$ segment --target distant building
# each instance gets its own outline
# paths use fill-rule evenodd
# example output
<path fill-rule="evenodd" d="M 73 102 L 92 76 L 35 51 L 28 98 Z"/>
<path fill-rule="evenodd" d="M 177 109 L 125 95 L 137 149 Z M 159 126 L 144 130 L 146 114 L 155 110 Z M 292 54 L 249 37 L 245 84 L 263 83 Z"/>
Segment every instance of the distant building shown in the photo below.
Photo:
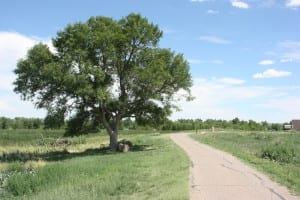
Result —
<path fill-rule="evenodd" d="M 300 131 L 300 120 L 292 120 L 291 125 L 292 125 L 292 129 L 295 130 Z"/>
<path fill-rule="evenodd" d="M 284 124 L 283 126 L 283 130 L 291 130 L 292 129 L 292 125 L 290 124 Z"/>

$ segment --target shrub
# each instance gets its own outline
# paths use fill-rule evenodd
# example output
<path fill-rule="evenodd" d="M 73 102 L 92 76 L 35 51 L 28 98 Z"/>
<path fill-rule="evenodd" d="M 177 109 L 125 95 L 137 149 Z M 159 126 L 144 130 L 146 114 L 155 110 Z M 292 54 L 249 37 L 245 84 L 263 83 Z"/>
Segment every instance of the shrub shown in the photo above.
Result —
<path fill-rule="evenodd" d="M 18 173 L 11 176 L 7 181 L 7 188 L 9 192 L 16 196 L 18 196 L 32 193 L 37 191 L 37 187 L 40 185 L 38 177 L 33 173 L 25 172 L 27 173 L 22 172 L 24 173 Z"/>
<path fill-rule="evenodd" d="M 57 165 L 51 165 L 35 170 L 31 169 L 25 170 L 27 171 L 13 173 L 7 180 L 6 188 L 8 192 L 9 192 L 15 196 L 21 196 L 31 194 L 41 190 L 43 188 L 47 187 L 48 184 L 58 184 L 59 182 L 66 173 L 65 169 L 64 169 Z"/>
<path fill-rule="evenodd" d="M 296 157 L 296 155 L 294 149 L 286 146 L 280 145 L 276 145 L 274 146 L 269 146 L 265 148 L 262 149 L 260 153 L 260 157 L 262 158 L 271 160 L 275 162 L 286 163 L 290 163 L 294 161 Z"/>
<path fill-rule="evenodd" d="M 0 153 L 0 161 L 3 162 L 12 162 L 14 161 L 25 162 L 29 160 L 38 160 L 38 152 L 21 152 L 17 150 L 16 152 L 12 152 L 6 153 L 8 152 L 3 152 L 2 155 Z"/>

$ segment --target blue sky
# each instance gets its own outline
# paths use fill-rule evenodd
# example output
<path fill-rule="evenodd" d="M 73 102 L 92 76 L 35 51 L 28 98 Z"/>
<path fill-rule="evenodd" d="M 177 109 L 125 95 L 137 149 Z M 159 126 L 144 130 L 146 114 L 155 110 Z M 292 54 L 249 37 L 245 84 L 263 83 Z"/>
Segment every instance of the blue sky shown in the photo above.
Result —
<path fill-rule="evenodd" d="M 51 46 L 51 38 L 56 36 L 57 31 L 62 30 L 67 24 L 86 20 L 91 16 L 101 15 L 118 19 L 132 12 L 141 14 L 160 27 L 165 32 L 159 46 L 172 49 L 178 53 L 182 53 L 189 62 L 194 84 L 191 91 L 196 100 L 190 102 L 178 101 L 182 111 L 173 113 L 171 119 L 186 118 L 196 118 L 231 119 L 235 117 L 246 120 L 251 119 L 258 121 L 285 122 L 300 117 L 300 0 L 137 0 L 49 0 L 45 1 L 31 0 L 9 0 L 1 2 L 0 13 L 0 116 L 15 117 L 19 116 L 32 117 L 45 117 L 45 110 L 36 110 L 31 102 L 22 102 L 19 96 L 13 93 L 12 83 L 15 78 L 13 71 L 19 58 L 25 57 L 27 49 L 38 42 L 43 42 Z"/>

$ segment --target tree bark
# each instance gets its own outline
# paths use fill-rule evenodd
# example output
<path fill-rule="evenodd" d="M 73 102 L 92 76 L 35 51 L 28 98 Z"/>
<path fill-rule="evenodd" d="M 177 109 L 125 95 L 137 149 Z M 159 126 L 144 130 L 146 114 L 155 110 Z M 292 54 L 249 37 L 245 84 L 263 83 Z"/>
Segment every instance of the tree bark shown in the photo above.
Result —
<path fill-rule="evenodd" d="M 109 135 L 110 139 L 110 143 L 109 145 L 110 151 L 114 151 L 113 152 L 117 151 L 118 141 L 118 132 L 114 131 L 112 131 Z"/>
<path fill-rule="evenodd" d="M 100 108 L 101 110 L 101 120 L 103 124 L 106 129 L 109 136 L 110 140 L 109 146 L 110 150 L 114 152 L 117 151 L 118 145 L 118 138 L 119 124 L 121 119 L 121 115 L 119 114 L 117 114 L 111 122 L 110 124 L 107 118 L 106 120 L 105 113 L 106 111 L 104 105 L 102 104 Z"/>

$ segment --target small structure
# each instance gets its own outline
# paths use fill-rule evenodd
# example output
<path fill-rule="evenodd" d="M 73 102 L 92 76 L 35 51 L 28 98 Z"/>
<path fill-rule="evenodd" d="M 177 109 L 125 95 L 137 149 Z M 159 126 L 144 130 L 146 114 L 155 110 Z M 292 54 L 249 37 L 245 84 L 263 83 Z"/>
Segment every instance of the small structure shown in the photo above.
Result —
<path fill-rule="evenodd" d="M 292 130 L 292 125 L 290 124 L 284 124 L 283 126 L 283 130 L 287 130 L 286 131 Z"/>
<path fill-rule="evenodd" d="M 293 130 L 300 131 L 300 120 L 293 120 L 291 121 L 292 129 Z"/>

